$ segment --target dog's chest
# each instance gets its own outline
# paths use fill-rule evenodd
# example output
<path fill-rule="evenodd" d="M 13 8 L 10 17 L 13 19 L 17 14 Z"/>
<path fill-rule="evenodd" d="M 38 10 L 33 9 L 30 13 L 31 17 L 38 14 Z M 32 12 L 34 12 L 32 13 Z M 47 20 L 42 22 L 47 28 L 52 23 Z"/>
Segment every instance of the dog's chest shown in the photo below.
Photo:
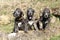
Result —
<path fill-rule="evenodd" d="M 30 25 L 33 25 L 34 21 L 28 21 L 29 26 Z"/>
<path fill-rule="evenodd" d="M 23 22 L 19 22 L 18 25 L 18 27 L 21 27 L 22 23 Z"/>

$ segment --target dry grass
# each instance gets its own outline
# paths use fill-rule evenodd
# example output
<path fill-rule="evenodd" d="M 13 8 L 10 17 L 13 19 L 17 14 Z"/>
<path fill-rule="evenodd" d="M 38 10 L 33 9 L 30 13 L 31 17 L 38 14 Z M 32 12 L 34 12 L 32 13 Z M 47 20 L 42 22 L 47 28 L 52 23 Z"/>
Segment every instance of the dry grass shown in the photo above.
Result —
<path fill-rule="evenodd" d="M 4 17 L 3 18 L 4 20 L 0 21 L 1 23 L 0 23 L 0 31 L 5 32 L 5 33 L 10 33 L 12 30 L 13 28 L 14 21 L 13 21 L 14 19 L 12 14 L 16 8 L 18 8 L 18 7 L 22 9 L 26 17 L 26 11 L 28 8 L 30 8 L 30 7 L 33 8 L 35 10 L 35 14 L 34 17 L 37 19 L 39 18 L 39 15 L 41 15 L 40 11 L 41 12 L 41 10 L 46 7 L 49 7 L 51 9 L 51 8 L 59 7 L 60 8 L 60 0 L 58 0 L 56 1 L 56 0 L 53 0 L 51 1 L 51 0 L 14 0 L 12 1 L 12 0 L 0 0 L 0 16 L 4 15 Z M 32 33 L 27 35 L 27 40 L 29 38 L 30 40 L 35 40 L 36 39 L 36 40 L 40 40 L 41 39 L 41 40 L 49 40 L 50 39 L 50 37 L 57 36 L 60 35 L 60 32 L 59 32 L 60 31 L 60 22 L 57 17 L 54 23 L 50 23 L 50 26 L 45 30 L 45 33 L 43 31 L 36 32 L 36 35 L 34 35 L 35 32 L 31 32 Z M 5 16 L 8 16 L 8 17 L 5 17 Z M 24 35 L 26 35 L 25 33 Z M 38 37 L 37 35 L 39 35 Z M 29 36 L 32 35 L 32 36 Z M 2 21 L 4 21 L 2 22 Z M 1 24 L 1 23 L 3 23 Z M 6 24 L 6 23 L 8 23 Z M 30 38 L 30 37 L 32 37 Z M 54 19 L 53 19 L 54 20 Z M 7 21 L 7 22 L 6 21 Z M 30 32 L 29 33 L 30 33 Z M 32 39 L 31 39 L 32 38 Z"/>

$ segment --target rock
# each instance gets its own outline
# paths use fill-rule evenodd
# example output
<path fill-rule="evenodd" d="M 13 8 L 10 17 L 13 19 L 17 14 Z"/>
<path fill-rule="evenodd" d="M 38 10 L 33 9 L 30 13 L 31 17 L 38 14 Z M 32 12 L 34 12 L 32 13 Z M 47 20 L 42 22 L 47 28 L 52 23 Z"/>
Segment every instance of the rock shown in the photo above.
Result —
<path fill-rule="evenodd" d="M 8 40 L 12 40 L 15 39 L 16 35 L 16 33 L 12 33 L 8 34 L 7 38 L 8 36 Z"/>
<path fill-rule="evenodd" d="M 7 34 L 3 32 L 0 32 L 0 40 L 7 40 Z"/>
<path fill-rule="evenodd" d="M 52 12 L 54 16 L 55 15 L 60 16 L 60 8 L 52 8 Z"/>
<path fill-rule="evenodd" d="M 8 36 L 9 38 L 17 36 L 16 35 L 16 33 L 12 33 L 8 34 Z"/>
<path fill-rule="evenodd" d="M 54 12 L 53 15 L 60 16 L 60 10 L 58 10 Z"/>
<path fill-rule="evenodd" d="M 51 17 L 51 23 L 55 23 L 56 21 L 56 17 L 52 16 L 54 17 Z"/>

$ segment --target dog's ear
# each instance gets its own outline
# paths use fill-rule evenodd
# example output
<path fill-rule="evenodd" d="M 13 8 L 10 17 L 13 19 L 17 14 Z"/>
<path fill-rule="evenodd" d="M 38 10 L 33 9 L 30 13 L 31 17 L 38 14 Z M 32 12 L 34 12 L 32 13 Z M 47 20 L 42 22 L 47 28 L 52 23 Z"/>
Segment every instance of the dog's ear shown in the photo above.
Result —
<path fill-rule="evenodd" d="M 43 19 L 43 17 L 41 15 L 39 20 L 42 21 Z"/>
<path fill-rule="evenodd" d="M 23 16 L 25 15 L 23 14 L 22 14 Z"/>
<path fill-rule="evenodd" d="M 21 10 L 22 16 L 24 16 L 23 12 Z"/>
<path fill-rule="evenodd" d="M 35 12 L 34 8 L 33 10 L 33 14 Z"/>
<path fill-rule="evenodd" d="M 29 11 L 29 10 L 28 8 L 27 11 L 27 15 Z"/>

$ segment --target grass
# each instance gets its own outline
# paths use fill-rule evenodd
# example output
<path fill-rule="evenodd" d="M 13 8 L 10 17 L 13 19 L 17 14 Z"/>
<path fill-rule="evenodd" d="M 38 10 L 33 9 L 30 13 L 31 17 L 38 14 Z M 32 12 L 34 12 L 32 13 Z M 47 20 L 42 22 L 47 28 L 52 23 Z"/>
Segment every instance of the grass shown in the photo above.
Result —
<path fill-rule="evenodd" d="M 56 36 L 51 38 L 49 39 L 51 40 L 60 40 L 60 36 Z"/>
<path fill-rule="evenodd" d="M 60 7 L 60 0 L 54 1 L 55 0 L 50 1 L 52 0 L 35 0 L 29 3 L 32 3 L 33 8 L 32 6 L 32 8 L 38 9 L 35 11 L 38 11 L 39 10 L 40 12 L 40 8 L 43 8 L 45 6 L 49 6 L 51 8 Z M 0 6 L 2 6 L 2 8 L 0 8 L 0 15 L 5 15 L 9 14 L 10 15 L 12 19 L 13 20 L 13 18 L 12 18 L 13 16 L 11 16 L 14 10 L 18 7 L 22 6 L 21 7 L 21 9 L 26 9 L 25 7 L 27 7 L 31 5 L 29 4 L 28 4 L 25 6 L 24 7 L 19 4 L 18 3 L 14 3 L 14 5 L 10 5 L 14 2 L 12 0 L 8 0 L 9 2 L 7 2 L 8 4 L 8 5 L 3 3 L 5 5 L 3 5 L 0 4 Z M 12 30 L 14 26 L 14 21 L 12 21 L 11 22 L 10 24 L 5 24 L 1 25 L 0 23 L 0 31 L 7 33 L 13 32 L 12 31 Z M 55 25 L 56 22 L 56 25 L 60 25 L 60 21 L 56 21 L 54 24 L 50 24 L 51 27 L 53 28 Z M 50 38 L 50 40 L 59 40 L 60 38 L 60 36 L 57 36 Z M 23 5 L 25 5 L 25 3 L 24 2 L 23 2 L 20 4 L 24 3 Z M 38 5 L 36 4 L 39 2 L 40 5 Z M 17 0 L 18 1 L 20 2 L 21 0 Z M 23 1 L 25 1 L 27 0 L 22 0 Z M 6 2 L 7 0 L 5 1 L 3 2 Z M 10 2 L 11 2 L 11 4 L 9 4 Z M 35 8 L 36 5 L 38 6 L 36 7 Z M 0 1 L 0 3 L 1 3 L 1 0 Z M 25 2 L 27 3 L 29 2 Z M 26 10 L 22 10 L 24 11 Z M 40 3 L 41 3 L 42 4 L 40 4 Z M 37 15 L 38 15 L 38 14 L 37 13 Z M 52 18 L 52 15 L 51 16 Z"/>
<path fill-rule="evenodd" d="M 14 24 L 12 22 L 11 24 L 1 25 L 0 26 L 0 31 L 7 33 L 8 33 L 12 32 L 13 26 Z"/>

